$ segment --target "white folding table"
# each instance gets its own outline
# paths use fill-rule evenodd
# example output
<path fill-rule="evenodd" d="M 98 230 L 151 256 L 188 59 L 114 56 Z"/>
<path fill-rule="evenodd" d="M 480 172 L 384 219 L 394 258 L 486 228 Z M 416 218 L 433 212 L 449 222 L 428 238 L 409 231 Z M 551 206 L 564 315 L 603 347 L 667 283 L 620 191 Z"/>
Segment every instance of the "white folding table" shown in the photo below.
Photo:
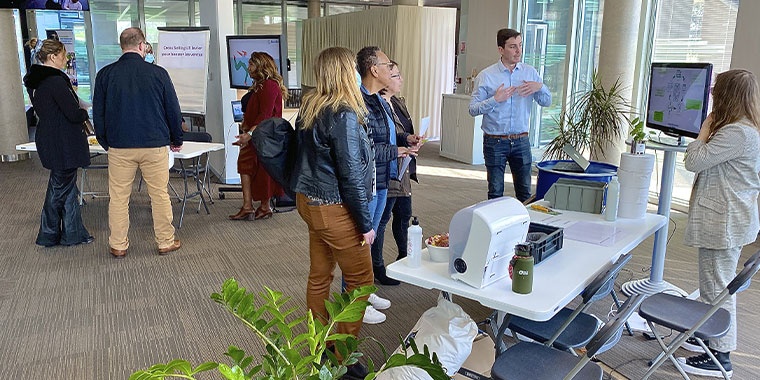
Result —
<path fill-rule="evenodd" d="M 491 328 L 498 356 L 505 348 L 501 336 L 512 315 L 538 321 L 547 321 L 580 294 L 583 290 L 604 267 L 613 262 L 620 256 L 629 252 L 645 239 L 666 224 L 666 218 L 661 215 L 647 213 L 643 219 L 619 219 L 614 222 L 606 222 L 601 215 L 567 211 L 558 216 L 552 216 L 528 209 L 532 222 L 565 227 L 574 222 L 592 222 L 609 229 L 613 227 L 620 232 L 612 245 L 604 246 L 563 238 L 563 248 L 535 267 L 532 292 L 526 295 L 514 293 L 511 289 L 511 280 L 506 278 L 482 289 L 478 289 L 450 277 L 448 263 L 430 262 L 427 250 L 423 250 L 423 258 L 421 268 L 412 268 L 407 265 L 408 257 L 391 264 L 386 268 L 388 276 L 404 282 L 428 289 L 435 289 L 474 300 L 491 309 L 506 313 L 500 324 L 497 318 L 493 318 Z"/>
<path fill-rule="evenodd" d="M 201 180 L 199 175 L 200 157 L 206 154 L 205 171 L 207 174 L 209 162 L 208 157 L 208 153 L 224 149 L 224 144 L 218 143 L 190 142 L 183 142 L 182 149 L 178 152 L 173 152 L 173 157 L 179 160 L 183 176 L 184 188 L 184 193 L 182 197 L 182 207 L 178 227 L 182 227 L 187 200 L 200 195 L 200 201 L 203 205 L 207 213 L 210 213 L 206 204 L 206 199 L 202 196 L 205 189 L 205 181 Z M 187 159 L 198 159 L 198 164 L 193 165 L 194 170 L 193 177 L 195 179 L 197 190 L 191 193 L 188 186 L 188 182 L 189 172 L 185 170 L 183 160 Z M 94 156 L 92 157 L 108 153 L 100 144 L 94 144 L 89 146 L 90 154 Z M 36 143 L 32 142 L 22 144 L 18 144 L 15 148 L 20 151 L 37 151 Z M 108 165 L 99 165 L 95 168 L 106 168 Z M 83 188 L 82 195 L 85 195 Z"/>

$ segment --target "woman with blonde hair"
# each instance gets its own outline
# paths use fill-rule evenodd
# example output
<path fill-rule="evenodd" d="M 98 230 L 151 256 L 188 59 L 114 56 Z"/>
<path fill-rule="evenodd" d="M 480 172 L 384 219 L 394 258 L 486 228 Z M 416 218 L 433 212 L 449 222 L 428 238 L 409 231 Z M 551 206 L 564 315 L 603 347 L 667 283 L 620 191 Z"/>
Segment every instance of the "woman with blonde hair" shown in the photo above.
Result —
<path fill-rule="evenodd" d="M 67 59 L 66 50 L 62 42 L 48 39 L 39 43 L 37 57 L 42 64 L 33 64 L 24 79 L 25 86 L 32 91 L 31 101 L 39 118 L 35 139 L 37 149 L 41 163 L 50 173 L 45 200 L 42 209 L 40 226 L 35 244 L 46 246 L 88 244 L 92 242 L 93 238 L 83 224 L 78 200 L 79 192 L 76 182 L 78 168 L 90 165 L 89 147 L 83 124 L 89 117 L 87 111 L 80 107 L 79 99 L 73 89 L 70 79 L 62 70 L 66 67 Z"/>
<path fill-rule="evenodd" d="M 760 192 L 760 94 L 756 76 L 747 70 L 737 69 L 718 74 L 712 91 L 713 99 L 712 112 L 703 123 L 698 138 L 687 146 L 685 162 L 686 169 L 696 173 L 691 195 L 687 229 L 685 233 L 685 244 L 698 248 L 699 287 L 702 300 L 711 304 L 735 275 L 742 247 L 755 241 L 760 230 L 757 199 Z M 726 336 L 706 342 L 712 352 L 730 376 L 733 368 L 728 354 L 737 348 L 736 304 L 735 296 L 724 305 L 731 315 L 731 326 Z M 685 372 L 706 376 L 724 377 L 707 353 L 687 358 L 677 358 Z"/>
<path fill-rule="evenodd" d="M 253 83 L 244 102 L 244 120 L 241 127 L 243 132 L 250 132 L 262 121 L 269 118 L 282 116 L 283 101 L 288 95 L 287 89 L 283 84 L 283 78 L 278 72 L 274 59 L 269 54 L 262 52 L 253 52 L 249 60 L 248 71 Z M 237 214 L 228 216 L 232 220 L 253 219 L 257 220 L 270 218 L 273 214 L 270 202 L 272 197 L 283 195 L 283 189 L 271 177 L 259 160 L 255 149 L 252 144 L 241 142 L 236 142 L 240 147 L 240 151 L 237 164 L 240 176 L 243 196 L 243 205 Z M 254 212 L 253 201 L 259 201 L 260 205 Z"/>
<path fill-rule="evenodd" d="M 336 264 L 341 268 L 348 292 L 360 287 L 373 285 L 370 248 L 375 236 L 368 207 L 373 191 L 373 179 L 374 157 L 363 121 L 367 111 L 356 80 L 354 54 L 344 47 L 331 47 L 322 51 L 315 60 L 316 88 L 305 95 L 296 125 L 299 154 L 296 159 L 291 183 L 295 193 L 298 212 L 309 228 L 309 245 L 310 269 L 307 287 L 307 305 L 315 317 L 326 323 L 328 316 L 324 301 L 328 298 Z M 357 322 L 338 324 L 338 332 L 358 336 L 362 322 L 360 318 Z M 358 363 L 348 367 L 348 375 L 354 378 L 365 378 L 367 370 Z"/>

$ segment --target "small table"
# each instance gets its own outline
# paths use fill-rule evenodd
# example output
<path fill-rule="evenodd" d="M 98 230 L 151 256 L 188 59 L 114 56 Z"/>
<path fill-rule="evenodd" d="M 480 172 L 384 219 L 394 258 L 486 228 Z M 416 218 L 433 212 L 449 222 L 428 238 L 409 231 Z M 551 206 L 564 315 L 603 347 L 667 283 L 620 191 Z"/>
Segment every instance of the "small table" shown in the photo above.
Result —
<path fill-rule="evenodd" d="M 204 167 L 207 173 L 209 164 L 208 153 L 224 149 L 224 144 L 217 143 L 192 142 L 188 141 L 183 143 L 181 151 L 172 153 L 174 158 L 179 159 L 184 185 L 184 194 L 182 198 L 182 205 L 178 228 L 181 228 L 184 216 L 185 208 L 187 200 L 200 195 L 200 200 L 208 214 L 210 214 L 203 193 L 205 190 L 205 183 L 201 180 L 199 175 L 200 157 L 206 154 L 206 161 Z M 190 172 L 185 170 L 183 160 L 187 159 L 198 159 L 198 163 L 193 166 L 193 177 L 196 183 L 197 191 L 190 193 L 188 185 L 188 177 L 190 177 Z M 98 144 L 89 145 L 89 150 L 91 155 L 96 156 L 108 153 L 106 150 Z M 32 142 L 22 144 L 18 144 L 15 148 L 20 151 L 37 151 L 36 143 Z M 94 168 L 107 168 L 107 165 L 98 165 Z M 82 195 L 86 194 L 83 191 Z"/>
<path fill-rule="evenodd" d="M 667 220 L 664 216 L 649 213 L 642 219 L 619 219 L 614 222 L 605 222 L 601 215 L 567 211 L 556 217 L 530 210 L 531 220 L 542 224 L 561 226 L 577 221 L 596 222 L 619 228 L 623 233 L 611 246 L 601 246 L 564 238 L 562 249 L 535 267 L 532 293 L 524 295 L 512 292 L 510 279 L 506 278 L 480 290 L 450 277 L 448 263 L 431 262 L 427 254 L 427 250 L 423 250 L 423 258 L 421 268 L 412 268 L 407 265 L 408 257 L 391 264 L 387 267 L 387 274 L 391 277 L 427 289 L 436 289 L 477 301 L 486 307 L 506 313 L 500 325 L 497 319 L 491 328 L 496 347 L 497 356 L 506 348 L 497 331 L 504 331 L 511 315 L 515 315 L 537 321 L 545 321 L 550 319 L 560 310 L 572 301 L 593 279 L 604 267 L 613 262 L 620 256 L 630 251 L 646 238 L 665 225 Z"/>

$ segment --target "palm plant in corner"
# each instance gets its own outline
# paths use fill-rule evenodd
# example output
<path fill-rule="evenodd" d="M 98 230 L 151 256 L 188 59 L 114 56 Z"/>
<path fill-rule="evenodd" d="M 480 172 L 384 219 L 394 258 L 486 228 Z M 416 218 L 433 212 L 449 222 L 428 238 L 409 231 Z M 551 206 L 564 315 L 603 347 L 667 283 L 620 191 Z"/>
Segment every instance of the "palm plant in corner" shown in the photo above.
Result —
<path fill-rule="evenodd" d="M 363 340 L 372 338 L 359 339 L 349 334 L 333 333 L 337 323 L 358 321 L 369 302 L 360 299 L 376 291 L 374 286 L 362 287 L 349 293 L 333 295 L 334 300 L 325 300 L 330 319 L 324 324 L 313 316 L 310 310 L 300 317 L 293 316 L 297 308 L 284 309 L 290 299 L 281 293 L 265 287 L 263 292 L 257 296 L 238 285 L 237 280 L 229 279 L 223 284 L 221 293 L 213 293 L 210 297 L 246 325 L 265 346 L 265 351 L 257 361 L 238 347 L 230 346 L 225 354 L 232 364 L 208 362 L 195 366 L 183 359 L 177 359 L 165 364 L 156 364 L 145 370 L 137 371 L 130 376 L 129 380 L 159 380 L 175 378 L 192 379 L 199 373 L 217 369 L 224 379 L 233 380 L 266 379 L 270 380 L 293 380 L 297 379 L 316 380 L 340 379 L 346 372 L 348 366 L 356 363 L 363 354 L 358 349 Z M 423 369 L 435 380 L 449 380 L 435 353 L 431 355 L 426 345 L 421 353 L 412 340 L 409 347 L 412 351 L 410 356 L 406 348 L 390 357 L 383 368 L 375 372 L 372 361 L 368 360 L 370 373 L 365 380 L 374 379 L 378 373 L 389 368 L 410 365 Z M 339 355 L 327 347 L 332 345 Z M 387 358 L 384 347 L 382 351 Z"/>

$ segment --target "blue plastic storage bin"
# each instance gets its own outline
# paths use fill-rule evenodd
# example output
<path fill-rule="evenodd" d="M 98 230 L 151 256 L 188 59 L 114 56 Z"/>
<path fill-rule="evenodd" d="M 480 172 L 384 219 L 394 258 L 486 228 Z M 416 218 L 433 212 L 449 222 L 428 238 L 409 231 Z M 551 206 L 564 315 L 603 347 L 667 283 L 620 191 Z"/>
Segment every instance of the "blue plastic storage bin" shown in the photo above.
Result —
<path fill-rule="evenodd" d="M 609 182 L 612 176 L 616 175 L 617 167 L 611 164 L 599 162 L 592 162 L 585 173 L 578 173 L 555 171 L 551 169 L 557 162 L 568 162 L 571 160 L 551 160 L 537 163 L 538 175 L 536 189 L 536 199 L 543 199 L 545 194 L 554 183 L 560 178 L 569 178 L 580 179 L 603 182 Z"/>

